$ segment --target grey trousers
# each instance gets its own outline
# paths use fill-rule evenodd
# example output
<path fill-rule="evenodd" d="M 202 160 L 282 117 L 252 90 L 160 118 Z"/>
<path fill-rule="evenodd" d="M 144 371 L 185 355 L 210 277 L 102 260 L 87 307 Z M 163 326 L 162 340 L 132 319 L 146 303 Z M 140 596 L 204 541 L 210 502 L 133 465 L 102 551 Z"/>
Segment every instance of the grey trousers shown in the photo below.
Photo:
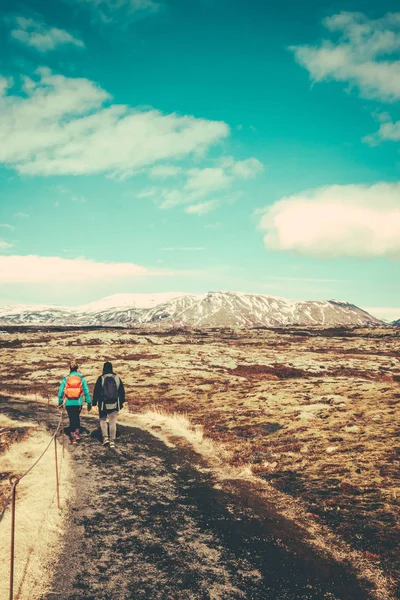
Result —
<path fill-rule="evenodd" d="M 100 417 L 100 425 L 103 441 L 108 437 L 111 441 L 115 441 L 116 435 L 116 427 L 118 415 L 118 411 L 116 411 Z M 109 424 L 110 435 L 108 435 L 108 425 Z M 107 417 L 108 419 L 108 424 L 107 423 Z"/>

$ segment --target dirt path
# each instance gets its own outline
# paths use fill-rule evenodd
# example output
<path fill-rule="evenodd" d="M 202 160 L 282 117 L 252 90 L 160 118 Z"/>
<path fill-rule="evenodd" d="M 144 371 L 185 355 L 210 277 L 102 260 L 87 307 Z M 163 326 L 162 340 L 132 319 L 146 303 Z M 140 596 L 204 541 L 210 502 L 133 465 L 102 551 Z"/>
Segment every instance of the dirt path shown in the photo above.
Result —
<path fill-rule="evenodd" d="M 212 599 L 329 600 L 364 600 L 370 597 L 349 574 L 335 564 L 324 570 L 320 558 L 312 559 L 285 549 L 279 539 L 272 535 L 267 525 L 233 494 L 218 489 L 210 475 L 199 467 L 201 459 L 188 449 L 171 448 L 141 429 L 120 427 L 121 434 L 115 451 L 103 449 L 94 433 L 85 436 L 79 446 L 71 448 L 75 464 L 76 500 L 71 508 L 65 547 L 57 564 L 52 591 L 45 600 L 84 600 Z M 3 406 L 0 399 L 0 407 L 15 418 L 35 418 L 34 406 L 21 403 Z M 83 423 L 90 431 L 96 423 L 92 420 L 83 418 Z"/>

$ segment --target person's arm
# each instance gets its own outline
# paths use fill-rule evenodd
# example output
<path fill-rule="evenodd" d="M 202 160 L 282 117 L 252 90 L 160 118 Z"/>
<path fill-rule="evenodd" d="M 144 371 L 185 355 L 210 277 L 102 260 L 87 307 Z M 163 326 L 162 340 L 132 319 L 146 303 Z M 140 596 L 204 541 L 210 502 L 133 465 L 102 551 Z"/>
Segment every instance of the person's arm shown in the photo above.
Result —
<path fill-rule="evenodd" d="M 83 391 L 85 399 L 88 405 L 91 405 L 91 400 L 89 390 L 86 381 L 84 377 L 81 378 L 81 379 Z"/>
<path fill-rule="evenodd" d="M 120 380 L 120 384 L 118 389 L 118 393 L 119 399 L 120 408 L 122 408 L 125 402 L 125 391 L 123 383 L 121 379 Z"/>
<path fill-rule="evenodd" d="M 95 386 L 93 394 L 93 406 L 96 406 L 101 404 L 102 392 L 102 379 L 100 375 L 97 380 Z"/>
<path fill-rule="evenodd" d="M 60 407 L 63 403 L 64 392 L 66 384 L 66 378 L 64 377 L 60 386 L 58 394 L 58 404 Z"/>

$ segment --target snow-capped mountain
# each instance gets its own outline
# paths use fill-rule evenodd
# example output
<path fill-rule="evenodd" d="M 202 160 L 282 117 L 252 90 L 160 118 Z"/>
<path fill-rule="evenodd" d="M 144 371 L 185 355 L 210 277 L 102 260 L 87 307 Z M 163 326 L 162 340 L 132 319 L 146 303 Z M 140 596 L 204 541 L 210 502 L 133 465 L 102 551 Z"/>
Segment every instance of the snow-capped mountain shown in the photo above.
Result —
<path fill-rule="evenodd" d="M 380 320 L 352 304 L 337 300 L 299 302 L 275 296 L 234 292 L 212 292 L 200 295 L 188 295 L 173 292 L 164 294 L 124 294 L 111 296 L 100 301 L 73 308 L 43 305 L 39 306 L 19 305 L 0 309 L 0 325 L 40 325 L 69 326 L 90 325 L 94 326 L 164 324 L 168 326 L 200 327 L 235 327 L 301 325 L 364 325 L 383 324 Z"/>
<path fill-rule="evenodd" d="M 143 294 L 141 298 L 137 299 L 135 294 L 135 303 L 129 307 L 122 306 L 110 308 L 96 313 L 92 312 L 92 315 L 98 324 L 105 325 L 113 324 L 146 323 L 150 323 L 167 319 L 172 319 L 178 316 L 181 312 L 205 296 L 203 295 L 178 295 L 174 293 L 168 294 L 155 294 L 153 298 L 152 296 Z M 162 302 L 158 303 L 159 299 Z"/>
<path fill-rule="evenodd" d="M 8 304 L 10 305 L 0 306 L 0 317 L 16 314 L 34 312 L 39 312 L 47 310 L 56 310 L 62 308 L 46 304 Z"/>
<path fill-rule="evenodd" d="M 167 292 L 165 293 L 156 293 L 152 294 L 134 293 L 116 294 L 88 304 L 80 306 L 74 309 L 74 312 L 85 313 L 97 313 L 112 309 L 117 310 L 136 308 L 134 309 L 153 308 L 165 303 L 175 298 L 183 296 L 182 292 Z"/>
<path fill-rule="evenodd" d="M 74 313 L 76 312 L 66 309 L 55 307 L 43 309 L 25 309 L 21 311 L 10 312 L 4 315 L 0 315 L 0 324 L 5 325 L 43 325 L 66 326 L 75 326 L 96 324 L 94 319 L 92 319 L 90 314 Z"/>
<path fill-rule="evenodd" d="M 380 321 L 354 305 L 336 300 L 298 302 L 274 296 L 238 293 L 234 292 L 212 292 L 194 303 L 175 317 L 176 321 L 183 325 L 201 327 L 209 327 L 234 326 L 241 327 L 262 325 L 269 326 L 276 326 L 292 324 L 309 325 L 355 325 L 380 323 Z"/>

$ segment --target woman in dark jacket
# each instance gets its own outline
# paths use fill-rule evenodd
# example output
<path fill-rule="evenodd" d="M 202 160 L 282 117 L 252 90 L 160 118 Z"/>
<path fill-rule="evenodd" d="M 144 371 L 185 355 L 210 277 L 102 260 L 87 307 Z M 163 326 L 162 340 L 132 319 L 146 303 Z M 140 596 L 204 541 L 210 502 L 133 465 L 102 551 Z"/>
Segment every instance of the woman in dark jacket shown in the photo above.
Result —
<path fill-rule="evenodd" d="M 101 431 L 103 440 L 103 445 L 111 448 L 115 448 L 116 430 L 118 411 L 122 408 L 125 401 L 125 392 L 123 384 L 119 376 L 114 373 L 111 362 L 105 362 L 103 368 L 103 374 L 98 378 L 94 389 L 93 398 L 93 406 L 98 406 Z"/>

